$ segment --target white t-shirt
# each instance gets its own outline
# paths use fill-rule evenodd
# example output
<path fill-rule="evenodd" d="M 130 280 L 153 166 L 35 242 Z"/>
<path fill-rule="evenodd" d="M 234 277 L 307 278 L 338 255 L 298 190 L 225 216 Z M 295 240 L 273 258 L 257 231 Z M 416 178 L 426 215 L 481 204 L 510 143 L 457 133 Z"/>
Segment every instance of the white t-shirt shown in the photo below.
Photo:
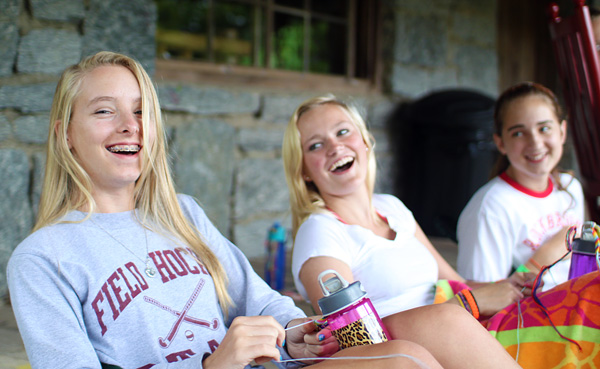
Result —
<path fill-rule="evenodd" d="M 567 174 L 561 174 L 561 181 L 565 187 L 568 183 L 567 191 L 558 190 L 553 182 L 545 192 L 535 192 L 521 186 L 504 174 L 491 180 L 474 194 L 459 217 L 457 232 L 459 249 L 457 263 L 458 272 L 465 278 L 485 282 L 507 278 L 513 269 L 526 262 L 534 253 L 536 249 L 565 226 L 581 225 L 584 218 L 584 201 L 580 181 Z M 544 291 L 567 280 L 571 259 L 566 259 L 552 267 L 544 276 Z"/>
<path fill-rule="evenodd" d="M 301 295 L 308 301 L 308 295 L 298 276 L 303 264 L 312 257 L 325 256 L 336 258 L 347 264 L 352 271 L 354 279 L 360 281 L 380 316 L 384 317 L 397 312 L 433 303 L 434 286 L 438 279 L 438 265 L 429 251 L 415 236 L 416 222 L 412 214 L 399 199 L 391 195 L 377 195 L 373 196 L 373 203 L 377 211 L 386 218 L 390 226 L 396 233 L 395 240 L 390 240 L 376 235 L 371 231 L 360 226 L 345 224 L 331 214 L 313 214 L 300 226 L 295 239 L 292 264 L 292 270 L 296 286 Z"/>

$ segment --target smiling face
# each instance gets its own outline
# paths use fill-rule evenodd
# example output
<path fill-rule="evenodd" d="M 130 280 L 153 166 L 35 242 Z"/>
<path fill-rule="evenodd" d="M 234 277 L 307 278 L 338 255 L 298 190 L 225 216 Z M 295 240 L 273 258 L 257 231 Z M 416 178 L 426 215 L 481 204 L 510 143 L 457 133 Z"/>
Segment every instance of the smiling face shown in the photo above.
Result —
<path fill-rule="evenodd" d="M 306 181 L 313 182 L 327 203 L 327 196 L 343 196 L 348 195 L 359 189 L 366 190 L 367 161 L 367 147 L 358 129 L 352 121 L 349 115 L 340 107 L 334 104 L 323 104 L 315 107 L 302 114 L 298 121 L 297 125 L 300 135 L 303 158 L 303 176 Z"/>
<path fill-rule="evenodd" d="M 141 94 L 137 80 L 131 71 L 121 66 L 102 66 L 94 69 L 83 78 L 80 92 L 74 103 L 67 134 L 69 148 L 78 162 L 89 175 L 94 185 L 94 196 L 125 191 L 130 195 L 141 172 L 142 129 Z"/>
<path fill-rule="evenodd" d="M 550 173 L 556 167 L 562 156 L 564 143 L 566 138 L 566 121 L 560 122 L 549 100 L 545 97 L 538 95 L 529 95 L 512 100 L 504 109 L 503 116 L 503 124 L 501 136 L 494 135 L 494 140 L 500 152 L 506 155 L 510 164 L 507 170 L 507 174 L 523 186 L 534 190 L 543 191 L 546 187 Z"/>

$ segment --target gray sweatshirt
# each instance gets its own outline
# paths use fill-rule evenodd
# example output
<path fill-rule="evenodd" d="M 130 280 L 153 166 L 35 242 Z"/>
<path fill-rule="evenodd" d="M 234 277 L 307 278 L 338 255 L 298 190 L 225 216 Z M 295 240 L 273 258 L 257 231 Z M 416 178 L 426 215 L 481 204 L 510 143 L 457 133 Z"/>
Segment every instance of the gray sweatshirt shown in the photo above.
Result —
<path fill-rule="evenodd" d="M 284 326 L 292 319 L 306 316 L 292 301 L 269 288 L 253 270 L 241 251 L 222 236 L 191 197 L 179 194 L 179 200 L 184 212 L 197 228 L 225 268 L 229 280 L 228 291 L 235 304 L 226 320 L 218 303 L 213 281 L 202 264 L 197 263 L 189 254 L 189 248 L 159 233 L 145 231 L 134 218 L 134 212 L 94 214 L 93 219 L 80 223 L 61 223 L 43 228 L 30 235 L 16 248 L 9 261 L 7 272 L 11 301 L 32 368 L 101 368 L 101 363 L 126 368 L 202 368 L 202 358 L 217 349 L 233 319 L 238 316 L 272 315 Z M 152 278 L 145 274 L 147 254 L 156 273 Z M 64 220 L 80 220 L 86 215 L 74 210 Z M 284 349 L 281 356 L 289 358 Z"/>

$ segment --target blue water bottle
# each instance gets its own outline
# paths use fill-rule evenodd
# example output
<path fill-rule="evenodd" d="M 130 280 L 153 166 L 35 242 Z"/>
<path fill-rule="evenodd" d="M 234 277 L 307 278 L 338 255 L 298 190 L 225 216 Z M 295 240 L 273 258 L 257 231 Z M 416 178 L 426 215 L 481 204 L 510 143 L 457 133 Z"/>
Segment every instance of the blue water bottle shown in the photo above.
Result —
<path fill-rule="evenodd" d="M 285 284 L 285 275 L 286 253 L 285 245 L 286 241 L 286 232 L 285 228 L 281 226 L 279 222 L 275 222 L 273 225 L 268 231 L 266 243 L 267 259 L 265 265 L 265 281 L 272 288 L 278 291 L 283 291 Z"/>

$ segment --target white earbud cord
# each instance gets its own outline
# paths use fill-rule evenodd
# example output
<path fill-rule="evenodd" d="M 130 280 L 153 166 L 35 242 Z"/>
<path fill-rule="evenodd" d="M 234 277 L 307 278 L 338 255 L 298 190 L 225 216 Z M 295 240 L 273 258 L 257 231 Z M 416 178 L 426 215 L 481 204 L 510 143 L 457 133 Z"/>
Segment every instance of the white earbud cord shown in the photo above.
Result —
<path fill-rule="evenodd" d="M 388 355 L 359 357 L 355 356 L 337 357 L 323 357 L 303 358 L 273 361 L 280 363 L 301 361 L 310 360 L 366 360 L 383 359 L 399 357 L 407 358 L 411 360 L 417 364 L 420 368 L 425 369 L 430 369 L 427 365 L 418 359 L 412 356 L 403 354 L 392 354 Z"/>

